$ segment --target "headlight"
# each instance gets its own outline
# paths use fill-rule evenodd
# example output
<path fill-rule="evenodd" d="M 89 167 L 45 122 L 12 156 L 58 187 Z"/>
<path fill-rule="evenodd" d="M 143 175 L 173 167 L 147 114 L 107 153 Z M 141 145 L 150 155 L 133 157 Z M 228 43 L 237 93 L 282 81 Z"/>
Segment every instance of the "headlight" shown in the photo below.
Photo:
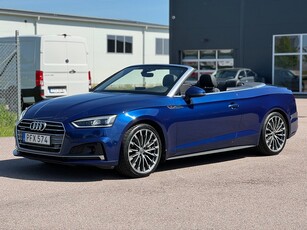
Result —
<path fill-rule="evenodd" d="M 87 118 L 79 120 L 77 120 L 71 123 L 77 128 L 89 128 L 104 127 L 108 127 L 112 126 L 116 118 L 116 115 L 113 115 L 109 116 L 104 116 Z"/>

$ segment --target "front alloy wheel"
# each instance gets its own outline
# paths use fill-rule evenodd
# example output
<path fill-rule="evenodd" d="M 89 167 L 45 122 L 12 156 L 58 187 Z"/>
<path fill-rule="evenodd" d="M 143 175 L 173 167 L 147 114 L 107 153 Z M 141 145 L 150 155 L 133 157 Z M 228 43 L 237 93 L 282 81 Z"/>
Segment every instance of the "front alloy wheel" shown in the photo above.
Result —
<path fill-rule="evenodd" d="M 272 112 L 274 113 L 269 114 L 265 121 L 264 125 L 263 126 L 259 144 L 258 149 L 262 155 L 275 155 L 281 152 L 284 147 L 286 143 L 288 130 L 287 128 L 287 124 L 284 118 L 281 114 L 277 112 Z"/>
<path fill-rule="evenodd" d="M 118 168 L 119 172 L 125 175 L 132 177 L 143 177 L 147 176 L 154 171 L 157 167 L 161 157 L 162 147 L 161 140 L 158 133 L 152 126 L 145 124 L 140 124 L 135 126 L 134 126 L 127 131 L 124 137 L 120 159 Z"/>

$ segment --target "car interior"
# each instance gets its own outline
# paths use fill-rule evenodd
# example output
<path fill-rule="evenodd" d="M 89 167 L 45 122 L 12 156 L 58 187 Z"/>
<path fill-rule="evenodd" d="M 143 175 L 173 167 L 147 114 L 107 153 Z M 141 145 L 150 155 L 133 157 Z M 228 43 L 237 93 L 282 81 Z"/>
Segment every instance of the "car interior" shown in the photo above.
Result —
<path fill-rule="evenodd" d="M 259 85 L 259 83 L 255 82 L 251 82 L 246 85 L 242 82 L 237 80 L 230 80 L 223 82 L 217 83 L 215 76 L 207 74 L 204 74 L 200 76 L 198 81 L 193 83 L 194 82 L 188 81 L 184 82 L 180 88 L 178 95 L 185 95 L 186 90 L 192 86 L 196 86 L 201 88 L 205 90 L 206 93 L 214 93 L 219 92 L 236 90 L 249 88 L 254 86 L 255 85 Z"/>
<path fill-rule="evenodd" d="M 200 76 L 199 81 L 194 85 L 204 89 L 206 92 L 207 93 L 216 92 L 220 92 L 220 91 L 217 87 L 217 82 L 215 77 L 208 74 L 204 74 Z"/>

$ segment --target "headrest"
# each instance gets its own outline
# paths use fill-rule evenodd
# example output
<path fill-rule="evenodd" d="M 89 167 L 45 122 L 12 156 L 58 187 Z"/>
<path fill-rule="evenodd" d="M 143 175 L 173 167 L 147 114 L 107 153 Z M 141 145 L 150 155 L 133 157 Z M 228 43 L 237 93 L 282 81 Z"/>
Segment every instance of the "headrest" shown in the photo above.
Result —
<path fill-rule="evenodd" d="M 199 83 L 200 87 L 204 88 L 207 87 L 217 87 L 217 82 L 215 77 L 211 75 L 207 74 L 204 74 L 200 76 Z"/>
<path fill-rule="evenodd" d="M 163 79 L 163 83 L 162 83 L 164 87 L 165 87 L 169 88 L 173 86 L 175 81 L 176 80 L 174 75 L 168 74 L 166 75 L 165 75 Z"/>

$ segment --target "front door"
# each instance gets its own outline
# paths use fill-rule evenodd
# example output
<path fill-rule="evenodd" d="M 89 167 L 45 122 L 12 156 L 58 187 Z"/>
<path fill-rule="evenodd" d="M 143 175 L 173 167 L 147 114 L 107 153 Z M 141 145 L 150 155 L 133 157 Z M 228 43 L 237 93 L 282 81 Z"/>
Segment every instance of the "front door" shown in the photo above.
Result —
<path fill-rule="evenodd" d="M 187 153 L 198 152 L 234 146 L 238 128 L 240 125 L 241 116 L 237 102 L 237 92 L 220 92 L 205 95 L 205 96 L 192 99 L 192 103 L 189 105 L 181 98 L 181 109 L 177 109 L 176 111 L 178 118 L 176 125 L 177 136 L 176 141 L 176 155 L 186 154 Z"/>

